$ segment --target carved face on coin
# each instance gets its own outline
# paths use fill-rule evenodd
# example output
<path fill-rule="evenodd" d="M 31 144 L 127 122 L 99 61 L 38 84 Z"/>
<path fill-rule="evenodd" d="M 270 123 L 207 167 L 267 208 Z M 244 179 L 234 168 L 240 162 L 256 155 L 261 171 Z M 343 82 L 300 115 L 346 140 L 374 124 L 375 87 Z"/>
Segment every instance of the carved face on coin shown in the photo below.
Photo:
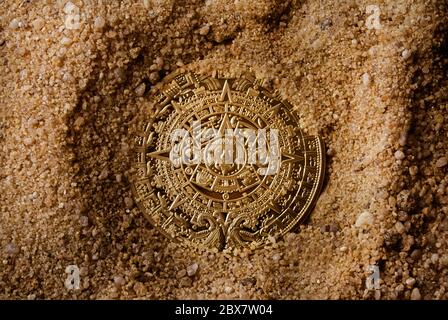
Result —
<path fill-rule="evenodd" d="M 249 74 L 234 78 L 202 75 L 181 70 L 167 77 L 153 89 L 150 98 L 150 107 L 153 113 L 142 126 L 141 134 L 135 137 L 135 155 L 132 188 L 136 203 L 152 224 L 175 241 L 184 241 L 197 246 L 222 249 L 229 247 L 246 246 L 257 247 L 290 231 L 306 218 L 318 197 L 323 180 L 325 163 L 323 142 L 319 137 L 306 135 L 299 127 L 298 117 L 289 103 L 262 87 L 262 82 Z"/>

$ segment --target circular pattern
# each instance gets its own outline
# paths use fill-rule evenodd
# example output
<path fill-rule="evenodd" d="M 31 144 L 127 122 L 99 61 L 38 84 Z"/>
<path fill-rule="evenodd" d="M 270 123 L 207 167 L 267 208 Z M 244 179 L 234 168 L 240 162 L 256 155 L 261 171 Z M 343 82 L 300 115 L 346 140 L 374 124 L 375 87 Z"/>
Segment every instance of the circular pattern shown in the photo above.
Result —
<path fill-rule="evenodd" d="M 132 188 L 136 202 L 152 224 L 174 240 L 185 241 L 196 245 L 221 249 L 226 247 L 263 245 L 271 237 L 277 237 L 289 231 L 305 218 L 314 204 L 322 185 L 325 163 L 323 142 L 319 137 L 306 135 L 300 130 L 298 118 L 290 104 L 261 86 L 261 81 L 249 74 L 236 78 L 201 75 L 181 70 L 167 77 L 153 89 L 150 101 L 155 114 L 143 124 L 142 133 L 135 138 L 136 150 Z"/>

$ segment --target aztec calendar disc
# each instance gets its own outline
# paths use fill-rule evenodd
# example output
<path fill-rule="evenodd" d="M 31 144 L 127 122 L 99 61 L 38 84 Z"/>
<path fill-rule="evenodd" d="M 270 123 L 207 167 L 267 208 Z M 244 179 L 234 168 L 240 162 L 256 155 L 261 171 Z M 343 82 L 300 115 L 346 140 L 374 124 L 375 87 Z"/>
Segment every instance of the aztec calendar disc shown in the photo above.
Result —
<path fill-rule="evenodd" d="M 132 189 L 136 203 L 151 223 L 166 235 L 176 241 L 186 242 L 195 246 L 221 249 L 241 246 L 258 247 L 290 231 L 307 217 L 318 196 L 323 182 L 325 163 L 324 145 L 320 137 L 307 135 L 300 129 L 298 117 L 289 103 L 262 87 L 262 82 L 249 74 L 234 78 L 226 78 L 215 75 L 202 75 L 181 70 L 168 76 L 151 91 L 148 110 L 144 113 L 149 115 L 135 139 L 135 147 L 132 183 Z"/>

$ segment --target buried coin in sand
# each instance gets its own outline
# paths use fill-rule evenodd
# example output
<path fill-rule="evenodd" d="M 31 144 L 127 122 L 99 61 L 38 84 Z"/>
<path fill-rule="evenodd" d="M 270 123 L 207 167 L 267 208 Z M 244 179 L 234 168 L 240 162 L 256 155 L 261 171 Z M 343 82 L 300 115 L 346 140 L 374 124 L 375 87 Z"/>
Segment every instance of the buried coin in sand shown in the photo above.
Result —
<path fill-rule="evenodd" d="M 298 117 L 289 103 L 262 87 L 262 82 L 249 74 L 234 78 L 227 78 L 216 75 L 207 76 L 181 70 L 168 76 L 152 90 L 150 97 L 150 108 L 144 113 L 151 114 L 143 125 L 140 134 L 136 136 L 132 184 L 133 194 L 139 207 L 153 225 L 175 241 L 184 241 L 197 246 L 221 249 L 242 246 L 258 247 L 288 232 L 305 219 L 312 208 L 319 194 L 324 176 L 325 158 L 324 145 L 319 137 L 306 135 L 300 130 Z"/>

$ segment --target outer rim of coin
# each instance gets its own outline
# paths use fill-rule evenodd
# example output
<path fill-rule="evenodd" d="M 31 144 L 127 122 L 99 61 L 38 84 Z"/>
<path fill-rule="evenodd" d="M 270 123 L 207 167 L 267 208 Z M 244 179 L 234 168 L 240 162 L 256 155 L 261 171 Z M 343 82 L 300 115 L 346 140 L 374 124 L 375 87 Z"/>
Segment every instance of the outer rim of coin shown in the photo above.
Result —
<path fill-rule="evenodd" d="M 310 203 L 306 208 L 302 216 L 298 220 L 292 228 L 282 233 L 281 236 L 284 236 L 286 233 L 291 232 L 299 228 L 302 223 L 306 221 L 314 209 L 317 202 L 322 192 L 325 179 L 326 163 L 326 151 L 324 142 L 321 136 L 316 136 L 318 143 L 319 152 L 318 153 L 321 161 L 321 165 L 319 168 L 318 176 L 319 178 L 315 188 L 314 195 L 311 199 Z"/>
<path fill-rule="evenodd" d="M 279 238 L 290 232 L 296 231 L 305 220 L 309 217 L 317 202 L 322 191 L 325 178 L 326 162 L 326 158 L 325 145 L 322 138 L 318 135 L 312 137 L 315 137 L 317 142 L 317 155 L 320 161 L 321 166 L 317 166 L 318 170 L 316 183 L 314 185 L 311 192 L 313 195 L 309 197 L 306 204 L 301 208 L 302 213 L 297 215 L 285 230 L 277 234 L 275 238 Z M 196 248 L 200 247 L 209 250 L 217 249 L 200 244 L 194 243 L 190 241 L 183 241 L 171 235 L 160 226 L 157 225 L 150 216 L 140 201 L 136 201 L 137 206 L 154 228 L 172 241 L 179 244 Z M 175 71 L 165 76 L 164 78 L 151 88 L 150 92 L 145 96 L 150 98 L 175 79 L 175 77 L 186 72 L 192 72 L 192 70 L 187 70 L 183 68 L 180 68 Z M 265 243 L 251 243 L 247 247 L 251 249 L 257 249 L 265 246 L 269 239 L 266 239 Z M 291 104 L 286 100 L 282 100 L 282 102 L 289 107 L 292 114 L 298 118 L 298 115 Z M 134 199 L 138 198 L 138 194 L 135 188 L 134 179 L 131 179 L 131 189 Z M 219 77 L 223 79 L 227 78 L 230 79 L 236 78 L 241 75 L 237 75 L 233 77 Z M 214 71 L 213 74 L 206 73 L 201 75 L 215 76 Z M 261 88 L 272 94 L 268 89 L 261 85 Z M 232 246 L 225 249 L 232 248 L 230 249 L 237 248 Z M 259 78 L 255 79 L 259 81 L 263 80 Z"/>

